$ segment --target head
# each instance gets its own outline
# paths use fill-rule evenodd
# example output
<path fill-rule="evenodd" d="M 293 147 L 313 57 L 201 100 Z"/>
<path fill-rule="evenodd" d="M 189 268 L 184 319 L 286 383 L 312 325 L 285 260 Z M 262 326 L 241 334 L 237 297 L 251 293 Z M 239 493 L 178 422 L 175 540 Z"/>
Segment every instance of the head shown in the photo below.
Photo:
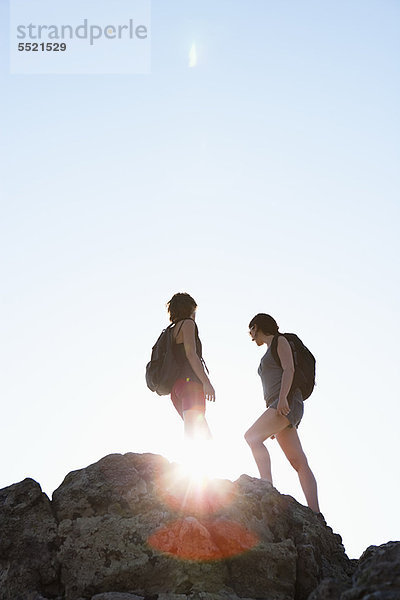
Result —
<path fill-rule="evenodd" d="M 275 320 L 272 316 L 264 313 L 259 313 L 250 321 L 249 325 L 249 329 L 252 340 L 256 342 L 258 346 L 259 345 L 263 345 L 264 341 L 260 339 L 260 333 L 266 336 L 276 335 L 279 331 L 279 328 Z"/>
<path fill-rule="evenodd" d="M 170 300 L 167 304 L 167 308 L 170 316 L 170 321 L 174 323 L 183 319 L 194 318 L 197 305 L 195 301 L 189 294 L 185 293 L 176 293 Z"/>

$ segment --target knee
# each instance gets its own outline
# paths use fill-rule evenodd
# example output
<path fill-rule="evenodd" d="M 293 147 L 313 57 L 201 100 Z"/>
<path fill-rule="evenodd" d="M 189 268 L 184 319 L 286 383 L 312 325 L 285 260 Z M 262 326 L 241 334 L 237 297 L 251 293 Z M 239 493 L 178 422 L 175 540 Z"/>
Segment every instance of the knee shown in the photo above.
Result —
<path fill-rule="evenodd" d="M 244 438 L 247 443 L 250 447 L 253 447 L 259 444 L 261 442 L 260 441 L 256 435 L 251 432 L 253 431 L 249 430 L 244 434 Z"/>
<path fill-rule="evenodd" d="M 308 467 L 308 464 L 307 459 L 305 455 L 301 455 L 299 456 L 289 456 L 288 459 L 292 467 L 298 472 Z"/>

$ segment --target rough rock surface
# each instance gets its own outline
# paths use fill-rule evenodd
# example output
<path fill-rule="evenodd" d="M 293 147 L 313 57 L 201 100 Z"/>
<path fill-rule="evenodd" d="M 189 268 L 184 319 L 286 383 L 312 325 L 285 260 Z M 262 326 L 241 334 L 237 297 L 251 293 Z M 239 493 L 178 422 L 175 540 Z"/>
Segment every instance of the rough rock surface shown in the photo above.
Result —
<path fill-rule="evenodd" d="M 369 548 L 357 562 L 347 558 L 339 535 L 333 533 L 323 520 L 288 496 L 282 495 L 266 482 L 243 475 L 234 483 L 225 480 L 191 481 L 176 466 L 157 455 L 129 453 L 125 455 L 111 455 L 84 469 L 70 473 L 49 501 L 36 482 L 28 479 L 0 491 L 0 600 L 264 600 L 400 600 L 400 541 Z"/>
<path fill-rule="evenodd" d="M 59 588 L 59 564 L 56 557 L 57 539 L 57 523 L 52 513 L 51 505 L 47 496 L 43 494 L 39 485 L 31 479 L 26 479 L 21 482 L 0 490 L 0 599 L 15 600 L 20 598 L 24 600 L 40 600 L 33 595 L 28 598 L 28 592 L 39 590 L 51 596 L 57 593 Z"/>
<path fill-rule="evenodd" d="M 350 581 L 345 579 L 324 579 L 310 596 L 309 600 L 400 600 L 400 542 L 389 542 L 379 547 L 370 546 L 362 555 L 358 561 L 353 561 L 356 565 L 355 571 Z"/>

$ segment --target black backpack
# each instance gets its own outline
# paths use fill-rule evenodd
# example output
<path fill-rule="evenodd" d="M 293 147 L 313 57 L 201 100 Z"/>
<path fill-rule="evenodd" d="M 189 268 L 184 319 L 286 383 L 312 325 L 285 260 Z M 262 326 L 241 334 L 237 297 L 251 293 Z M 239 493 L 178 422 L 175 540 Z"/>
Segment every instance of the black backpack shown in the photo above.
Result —
<path fill-rule="evenodd" d="M 169 395 L 175 382 L 179 377 L 181 367 L 176 360 L 173 350 L 174 339 L 173 334 L 175 323 L 173 323 L 163 330 L 152 349 L 151 359 L 146 368 L 146 382 L 149 389 L 159 395 Z"/>
<path fill-rule="evenodd" d="M 287 340 L 291 347 L 294 361 L 295 371 L 293 382 L 289 394 L 298 388 L 300 389 L 304 400 L 310 396 L 315 386 L 315 368 L 316 362 L 315 358 L 308 348 L 303 343 L 297 335 L 292 333 L 277 334 L 272 341 L 271 350 L 273 357 L 279 366 L 281 365 L 277 350 L 278 336 L 283 335 Z"/>

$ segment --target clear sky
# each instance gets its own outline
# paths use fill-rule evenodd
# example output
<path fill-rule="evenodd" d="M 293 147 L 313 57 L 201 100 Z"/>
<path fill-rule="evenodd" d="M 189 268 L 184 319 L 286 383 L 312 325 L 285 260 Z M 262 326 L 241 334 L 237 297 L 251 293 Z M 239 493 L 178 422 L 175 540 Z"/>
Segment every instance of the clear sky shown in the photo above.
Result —
<path fill-rule="evenodd" d="M 215 437 L 215 462 L 219 475 L 234 479 L 242 473 L 258 474 L 242 435 L 264 408 L 257 368 L 264 349 L 250 343 L 247 324 L 257 311 L 273 314 L 283 331 L 296 331 L 317 357 L 317 388 L 307 403 L 299 434 L 319 484 L 321 509 L 332 528 L 342 535 L 348 555 L 356 558 L 369 545 L 400 539 L 399 425 L 399 107 L 400 4 L 393 0 L 278 1 L 258 0 L 153 1 L 151 31 L 152 67 L 148 75 L 10 75 L 8 57 L 8 5 L 1 0 L 1 306 L 1 459 L 0 488 L 32 476 L 50 496 L 67 473 L 115 452 L 154 452 L 179 461 L 182 456 L 182 426 L 167 398 L 158 398 L 145 387 L 144 370 L 153 343 L 167 322 L 165 304 L 175 291 L 189 291 L 199 303 L 197 319 L 206 359 L 217 394 L 217 404 L 208 407 L 208 418 Z M 274 442 L 270 442 L 275 487 L 304 503 L 296 475 Z M 198 65 L 189 69 L 190 50 L 196 44 Z"/>

